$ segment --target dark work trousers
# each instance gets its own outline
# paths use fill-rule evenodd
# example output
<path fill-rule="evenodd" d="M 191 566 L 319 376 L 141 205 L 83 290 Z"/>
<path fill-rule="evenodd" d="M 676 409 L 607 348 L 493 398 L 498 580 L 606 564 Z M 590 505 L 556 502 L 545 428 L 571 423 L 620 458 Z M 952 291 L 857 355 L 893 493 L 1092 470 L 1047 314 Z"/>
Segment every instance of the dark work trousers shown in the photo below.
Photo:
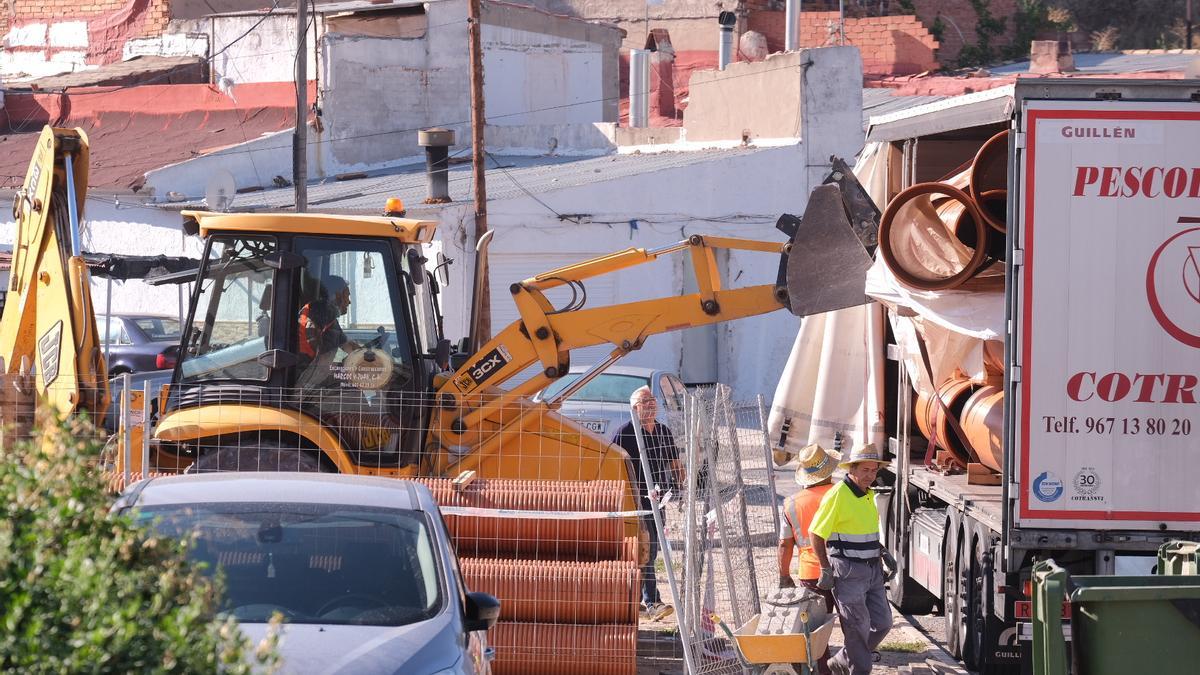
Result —
<path fill-rule="evenodd" d="M 883 640 L 892 627 L 892 614 L 886 593 L 884 575 L 880 558 L 874 558 L 868 561 L 852 560 L 832 555 L 830 560 L 835 581 L 833 593 L 844 638 L 844 648 L 831 660 L 847 666 L 851 675 L 869 675 L 872 669 L 872 653 Z"/>
<path fill-rule="evenodd" d="M 817 579 L 801 579 L 800 583 L 802 587 L 820 595 L 825 599 L 825 608 L 827 613 L 832 613 L 835 605 L 834 599 L 832 591 L 821 589 L 817 587 Z M 831 671 L 828 664 L 829 658 L 828 644 L 817 660 L 817 667 L 819 675 L 831 675 Z"/>
<path fill-rule="evenodd" d="M 647 606 L 662 601 L 657 586 L 655 564 L 659 550 L 658 534 L 652 515 L 647 515 L 642 517 L 643 526 L 649 531 L 649 559 L 643 567 L 641 584 L 642 588 L 642 603 Z"/>

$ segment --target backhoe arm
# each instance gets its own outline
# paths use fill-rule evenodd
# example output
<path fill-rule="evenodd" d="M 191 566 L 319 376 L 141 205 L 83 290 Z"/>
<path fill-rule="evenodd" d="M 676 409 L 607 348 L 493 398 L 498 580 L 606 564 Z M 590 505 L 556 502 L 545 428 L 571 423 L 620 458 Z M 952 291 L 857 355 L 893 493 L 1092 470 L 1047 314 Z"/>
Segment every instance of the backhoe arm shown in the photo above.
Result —
<path fill-rule="evenodd" d="M 537 361 L 543 371 L 510 391 L 519 395 L 530 395 L 568 371 L 570 350 L 607 343 L 624 352 L 635 350 L 651 335 L 766 313 L 785 307 L 776 285 L 762 285 L 730 290 L 722 289 L 715 261 L 714 249 L 749 250 L 781 254 L 786 244 L 727 238 L 709 238 L 696 235 L 683 242 L 656 250 L 630 249 L 547 272 L 509 287 L 521 317 L 481 348 L 477 357 L 462 367 L 439 393 L 470 396 L 484 386 L 498 386 Z M 562 285 L 577 285 L 593 277 L 657 260 L 661 256 L 682 251 L 690 251 L 698 288 L 698 293 L 584 309 L 576 307 L 553 308 L 543 292 Z"/>
<path fill-rule="evenodd" d="M 40 136 L 23 185 L 13 202 L 13 214 L 17 223 L 9 288 L 0 328 L 0 357 L 7 372 L 14 373 L 26 367 L 35 370 L 37 393 L 63 413 L 87 411 L 100 423 L 108 401 L 106 370 L 100 348 L 90 290 L 90 276 L 80 252 L 79 226 L 87 191 L 88 141 L 84 131 L 46 127 Z"/>
<path fill-rule="evenodd" d="M 553 405 L 533 404 L 528 397 L 568 372 L 571 350 L 608 343 L 613 346 L 609 357 L 570 385 L 564 396 L 627 353 L 640 348 L 651 335 L 754 316 L 786 308 L 799 317 L 870 302 L 863 291 L 880 214 L 842 160 L 831 157 L 834 169 L 824 184 L 813 190 L 802 219 L 785 213 L 776 226 L 790 238 L 784 243 L 694 235 L 684 241 L 658 249 L 630 249 L 553 270 L 510 286 L 520 317 L 483 346 L 438 389 L 426 452 L 436 473 L 482 468 L 484 475 L 551 478 L 622 477 L 605 449 L 579 438 L 579 428 L 565 420 L 545 417 Z M 583 309 L 585 280 L 683 252 L 689 256 L 698 291 L 692 294 Z M 718 249 L 773 253 L 779 269 L 775 283 L 732 289 L 723 289 L 715 258 Z M 577 291 L 569 305 L 555 309 L 543 293 L 566 284 Z M 538 373 L 504 392 L 497 387 L 536 362 L 541 368 Z M 501 448 L 515 458 L 514 462 L 501 459 Z"/>

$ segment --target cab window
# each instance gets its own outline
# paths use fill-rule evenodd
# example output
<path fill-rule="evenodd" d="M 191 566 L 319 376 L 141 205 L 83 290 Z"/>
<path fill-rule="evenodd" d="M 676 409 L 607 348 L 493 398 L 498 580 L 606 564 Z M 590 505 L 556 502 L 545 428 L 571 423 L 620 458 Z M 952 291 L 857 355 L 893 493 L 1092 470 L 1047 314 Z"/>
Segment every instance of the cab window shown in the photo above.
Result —
<path fill-rule="evenodd" d="M 306 261 L 299 273 L 293 341 L 301 363 L 295 370 L 293 386 L 304 388 L 354 390 L 368 395 L 382 390 L 402 388 L 413 379 L 413 371 L 406 325 L 397 313 L 400 295 L 392 248 L 387 242 L 313 237 L 295 239 L 295 249 Z"/>
<path fill-rule="evenodd" d="M 276 272 L 266 264 L 266 257 L 277 250 L 274 238 L 219 236 L 212 239 L 196 293 L 192 323 L 188 328 L 181 360 L 181 383 L 220 380 L 265 381 L 269 375 L 268 368 L 257 360 L 269 345 L 271 290 Z"/>

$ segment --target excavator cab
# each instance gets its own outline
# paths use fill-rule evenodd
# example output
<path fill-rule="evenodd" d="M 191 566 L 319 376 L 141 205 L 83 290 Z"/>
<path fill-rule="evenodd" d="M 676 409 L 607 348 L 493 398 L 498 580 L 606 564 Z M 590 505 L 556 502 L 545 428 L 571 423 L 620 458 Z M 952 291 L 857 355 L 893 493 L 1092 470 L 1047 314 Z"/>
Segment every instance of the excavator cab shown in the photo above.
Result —
<path fill-rule="evenodd" d="M 364 219 L 288 214 L 187 214 L 193 230 L 205 236 L 205 252 L 195 287 L 181 349 L 160 432 L 189 443 L 176 446 L 195 456 L 197 470 L 242 468 L 273 450 L 317 450 L 330 469 L 358 472 L 394 469 L 412 463 L 423 440 L 418 432 L 426 418 L 436 347 L 443 340 L 436 311 L 436 282 L 425 268 L 422 248 L 433 231 L 433 223 L 391 218 Z M 197 422 L 187 433 L 174 423 L 182 418 Z M 246 425 L 247 418 L 274 418 Z M 246 449 L 266 446 L 266 454 Z"/>

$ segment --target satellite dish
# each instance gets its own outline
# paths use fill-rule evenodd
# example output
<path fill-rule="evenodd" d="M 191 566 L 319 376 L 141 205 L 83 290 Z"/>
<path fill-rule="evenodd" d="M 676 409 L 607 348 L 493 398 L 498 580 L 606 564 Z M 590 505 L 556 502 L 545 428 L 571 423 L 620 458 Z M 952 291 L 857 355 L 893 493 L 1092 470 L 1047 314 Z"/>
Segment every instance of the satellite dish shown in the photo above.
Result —
<path fill-rule="evenodd" d="M 213 211 L 223 212 L 229 210 L 236 192 L 236 185 L 232 174 L 225 170 L 216 170 L 207 183 L 205 191 L 205 199 L 208 208 Z"/>

